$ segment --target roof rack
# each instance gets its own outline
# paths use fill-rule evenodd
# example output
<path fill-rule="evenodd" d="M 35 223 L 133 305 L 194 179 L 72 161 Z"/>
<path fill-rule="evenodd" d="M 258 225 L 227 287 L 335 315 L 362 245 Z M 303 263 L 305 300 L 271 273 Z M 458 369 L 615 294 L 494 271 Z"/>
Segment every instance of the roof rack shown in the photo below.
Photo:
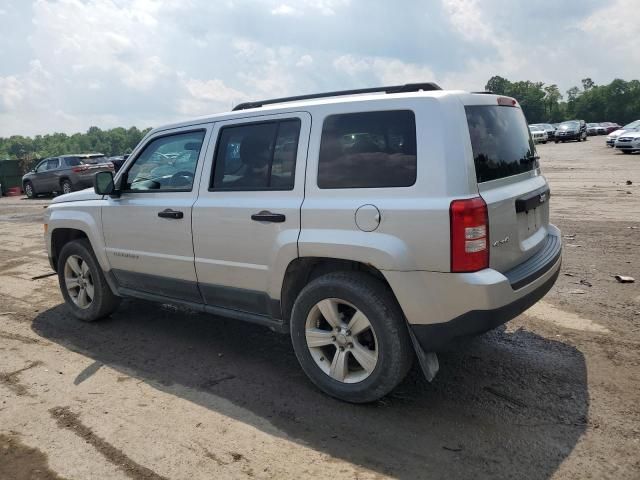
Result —
<path fill-rule="evenodd" d="M 394 93 L 401 93 L 421 91 L 427 91 L 442 90 L 442 88 L 433 82 L 428 82 L 424 83 L 417 83 L 392 86 L 375 87 L 371 88 L 347 90 L 312 94 L 271 99 L 241 103 L 234 107 L 233 111 L 262 107 L 266 105 L 313 99 L 342 96 L 382 92 L 389 94 Z"/>

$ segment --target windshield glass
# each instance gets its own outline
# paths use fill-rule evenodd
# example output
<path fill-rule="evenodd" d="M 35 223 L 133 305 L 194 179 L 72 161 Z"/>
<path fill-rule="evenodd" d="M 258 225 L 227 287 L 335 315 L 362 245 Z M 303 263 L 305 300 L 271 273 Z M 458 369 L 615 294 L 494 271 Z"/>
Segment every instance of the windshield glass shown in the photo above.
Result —
<path fill-rule="evenodd" d="M 579 126 L 578 122 L 564 122 L 557 128 L 565 130 L 570 129 L 577 129 L 580 127 Z"/>
<path fill-rule="evenodd" d="M 531 129 L 529 130 L 534 131 L 541 131 L 542 129 L 541 127 L 534 125 L 528 127 Z"/>
<path fill-rule="evenodd" d="M 627 129 L 636 128 L 640 127 L 640 120 L 636 120 L 636 121 L 630 123 L 624 126 L 623 129 Z"/>
<path fill-rule="evenodd" d="M 469 106 L 465 107 L 474 159 L 477 181 L 483 182 L 506 177 L 533 170 L 538 167 L 538 163 L 533 142 L 522 112 L 519 108 L 503 106 L 482 105 L 484 106 Z"/>

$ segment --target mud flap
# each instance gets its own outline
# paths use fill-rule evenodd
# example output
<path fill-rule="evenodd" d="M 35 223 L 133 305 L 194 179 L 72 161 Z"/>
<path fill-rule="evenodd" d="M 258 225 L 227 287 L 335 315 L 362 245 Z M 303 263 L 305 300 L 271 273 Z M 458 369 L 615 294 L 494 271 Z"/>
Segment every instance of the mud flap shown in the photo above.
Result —
<path fill-rule="evenodd" d="M 411 328 L 408 328 L 411 339 L 422 370 L 427 381 L 432 382 L 439 370 L 439 364 L 437 356 L 435 352 L 424 352 L 420 344 L 414 334 Z"/>

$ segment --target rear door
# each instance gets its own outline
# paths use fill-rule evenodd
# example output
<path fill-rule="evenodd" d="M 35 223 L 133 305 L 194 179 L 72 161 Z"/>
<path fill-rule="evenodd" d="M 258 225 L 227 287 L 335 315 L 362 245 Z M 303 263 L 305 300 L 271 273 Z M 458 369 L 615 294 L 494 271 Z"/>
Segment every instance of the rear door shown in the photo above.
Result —
<path fill-rule="evenodd" d="M 213 135 L 216 140 L 215 154 L 210 170 L 204 172 L 199 195 L 193 211 L 193 240 L 196 270 L 200 289 L 207 305 L 268 316 L 280 314 L 272 301 L 280 298 L 281 279 L 289 262 L 298 256 L 297 243 L 300 230 L 300 210 L 304 195 L 304 177 L 311 118 L 305 111 L 216 122 Z"/>
<path fill-rule="evenodd" d="M 58 175 L 60 167 L 60 159 L 58 158 L 47 159 L 46 169 L 39 175 L 39 185 L 35 188 L 39 191 L 49 192 L 54 191 L 60 191 L 60 186 L 58 180 Z"/>
<path fill-rule="evenodd" d="M 515 101 L 502 97 L 473 95 L 474 101 L 464 105 L 469 129 L 479 193 L 488 206 L 490 242 L 490 267 L 501 272 L 505 272 L 528 259 L 542 248 L 547 240 L 549 220 L 549 190 L 546 180 L 540 172 L 537 154 L 522 111 Z"/>

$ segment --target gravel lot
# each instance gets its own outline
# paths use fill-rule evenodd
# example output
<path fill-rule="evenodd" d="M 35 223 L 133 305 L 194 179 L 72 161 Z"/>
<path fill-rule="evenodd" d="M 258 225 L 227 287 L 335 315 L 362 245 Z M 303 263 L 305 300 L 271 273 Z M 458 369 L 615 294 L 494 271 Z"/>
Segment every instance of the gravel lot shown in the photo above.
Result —
<path fill-rule="evenodd" d="M 48 200 L 0 199 L 0 479 L 90 479 L 335 478 L 534 478 L 591 478 L 640 479 L 640 155 L 622 155 L 604 147 L 604 137 L 590 137 L 589 142 L 539 145 L 543 168 L 552 186 L 552 220 L 562 229 L 565 243 L 563 271 L 556 286 L 541 303 L 497 331 L 458 343 L 440 357 L 441 371 L 432 385 L 425 382 L 415 370 L 394 394 L 373 405 L 355 406 L 333 400 L 315 390 L 298 366 L 287 338 L 256 326 L 138 301 L 127 301 L 111 320 L 85 325 L 72 319 L 63 305 L 56 277 L 32 278 L 50 272 L 42 242 L 41 216 Z M 612 276 L 618 274 L 634 276 L 637 283 L 619 284 Z"/>

